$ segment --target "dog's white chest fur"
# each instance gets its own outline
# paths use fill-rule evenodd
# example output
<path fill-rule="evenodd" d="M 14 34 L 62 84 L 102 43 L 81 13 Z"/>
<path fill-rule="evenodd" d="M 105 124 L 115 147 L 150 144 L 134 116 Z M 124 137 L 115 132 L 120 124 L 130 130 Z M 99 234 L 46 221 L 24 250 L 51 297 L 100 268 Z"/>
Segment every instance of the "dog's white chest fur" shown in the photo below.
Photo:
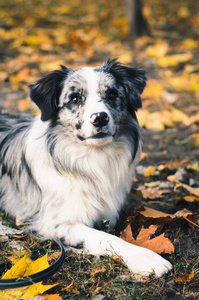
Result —
<path fill-rule="evenodd" d="M 63 140 L 57 143 L 54 149 L 54 156 L 59 158 L 62 162 L 60 169 L 55 168 L 55 163 L 46 153 L 44 145 L 41 139 L 44 129 L 41 121 L 37 120 L 31 131 L 27 139 L 26 152 L 26 158 L 31 167 L 33 175 L 43 193 L 42 200 L 38 205 L 42 214 L 36 216 L 40 219 L 37 223 L 39 227 L 37 230 L 45 235 L 47 225 L 49 233 L 50 227 L 54 228 L 55 219 L 60 223 L 66 222 L 71 225 L 75 221 L 91 226 L 102 220 L 109 220 L 111 226 L 114 226 L 117 220 L 120 209 L 131 186 L 134 175 L 135 165 L 139 159 L 140 155 L 140 148 L 137 152 L 136 158 L 132 164 L 132 156 L 130 146 L 125 137 L 121 137 L 118 141 L 101 147 L 96 147 L 69 142 Z"/>

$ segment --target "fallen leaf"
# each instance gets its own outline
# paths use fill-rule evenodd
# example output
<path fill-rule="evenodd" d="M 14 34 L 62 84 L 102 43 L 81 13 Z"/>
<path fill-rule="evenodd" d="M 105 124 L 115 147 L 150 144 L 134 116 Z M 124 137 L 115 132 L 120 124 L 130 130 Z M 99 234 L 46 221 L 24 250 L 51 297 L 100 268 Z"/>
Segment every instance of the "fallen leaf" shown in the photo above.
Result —
<path fill-rule="evenodd" d="M 116 253 L 115 255 L 113 255 L 112 259 L 118 263 L 123 264 L 124 264 L 122 257 L 117 255 Z"/>
<path fill-rule="evenodd" d="M 36 108 L 34 104 L 28 99 L 22 99 L 18 101 L 18 109 L 22 112 L 29 110 L 34 111 L 36 110 Z"/>
<path fill-rule="evenodd" d="M 194 281 L 194 271 L 192 271 L 191 274 L 184 274 L 178 277 L 178 279 L 177 277 L 175 281 L 178 283 L 183 283 L 190 282 Z"/>
<path fill-rule="evenodd" d="M 104 266 L 97 268 L 93 270 L 92 269 L 91 276 L 94 276 L 99 273 L 103 273 L 106 272 L 106 268 L 105 270 Z"/>
<path fill-rule="evenodd" d="M 170 193 L 170 190 L 165 189 L 161 189 L 157 186 L 155 187 L 151 187 L 147 188 L 144 186 L 141 187 L 137 189 L 142 192 L 143 197 L 146 199 L 153 199 L 162 198 L 164 193 Z"/>
<path fill-rule="evenodd" d="M 144 152 L 142 152 L 141 155 L 140 161 L 147 157 L 148 155 L 148 153 Z"/>
<path fill-rule="evenodd" d="M 194 188 L 189 186 L 189 185 L 181 183 L 181 182 L 176 179 L 174 175 L 171 175 L 166 178 L 173 183 L 177 184 L 176 185 L 175 188 L 177 189 L 178 187 L 182 187 L 192 194 L 198 197 L 199 197 L 199 188 Z"/>
<path fill-rule="evenodd" d="M 176 216 L 171 214 L 163 213 L 165 212 L 158 211 L 154 209 L 141 205 L 139 208 L 135 209 L 134 213 L 134 217 L 135 217 L 139 216 L 144 217 L 145 220 L 149 220 L 152 219 L 156 221 L 157 222 L 164 223 L 169 222 L 177 218 L 176 217 Z"/>
<path fill-rule="evenodd" d="M 151 130 L 155 130 L 160 131 L 164 130 L 165 127 L 172 127 L 177 123 L 182 123 L 186 125 L 189 121 L 189 117 L 185 113 L 178 109 L 171 107 L 173 106 L 167 105 L 167 109 L 160 111 L 155 111 L 157 112 L 150 113 L 146 110 L 142 110 L 138 112 L 137 117 L 138 115 L 138 120 L 141 126 Z"/>
<path fill-rule="evenodd" d="M 22 258 L 13 266 L 2 276 L 2 279 L 9 279 L 13 278 L 20 277 L 24 276 L 25 273 L 27 268 L 30 263 L 30 262 L 31 261 L 27 260 L 27 256 L 26 255 Z"/>
<path fill-rule="evenodd" d="M 188 8 L 184 6 L 185 7 L 180 7 L 178 11 L 177 12 L 178 16 L 183 19 L 185 19 L 189 17 L 190 15 L 189 9 Z"/>
<path fill-rule="evenodd" d="M 191 92 L 197 92 L 199 89 L 199 75 L 194 73 L 195 74 L 189 74 L 185 73 L 181 76 L 177 77 L 178 76 L 172 77 L 170 77 L 167 79 L 170 84 L 175 88 L 180 91 Z"/>
<path fill-rule="evenodd" d="M 168 67 L 173 67 L 178 66 L 178 65 L 183 63 L 184 64 L 191 61 L 193 58 L 193 56 L 191 52 L 187 52 L 187 53 L 180 54 L 176 54 L 168 56 L 160 57 L 158 60 L 159 67 L 160 66 L 165 68 Z"/>
<path fill-rule="evenodd" d="M 160 211 L 141 205 L 139 208 L 135 209 L 134 214 L 134 216 L 130 219 L 132 223 L 133 221 L 134 220 L 138 218 L 136 217 L 144 218 L 145 221 L 152 221 L 152 220 L 159 223 L 167 223 L 177 219 L 176 218 L 180 219 L 184 219 L 183 218 L 189 221 L 189 220 L 195 223 L 195 224 L 198 223 L 198 219 L 196 213 L 194 213 L 186 209 L 183 209 L 178 211 L 174 214 L 170 214 L 164 213 Z"/>
<path fill-rule="evenodd" d="M 58 259 L 61 253 L 60 251 L 57 251 L 53 253 L 46 258 L 48 259 L 46 260 L 51 261 L 55 259 Z"/>
<path fill-rule="evenodd" d="M 63 300 L 63 298 L 58 294 L 54 294 L 50 295 L 44 294 L 46 295 L 41 295 L 47 300 Z"/>
<path fill-rule="evenodd" d="M 195 140 L 195 146 L 198 147 L 199 147 L 199 134 L 194 134 L 193 136 Z"/>
<path fill-rule="evenodd" d="M 65 291 L 70 292 L 74 294 L 79 295 L 80 293 L 76 287 L 75 288 L 75 284 L 73 280 L 71 283 L 72 284 L 70 284 L 65 288 L 62 289 L 62 291 Z"/>
<path fill-rule="evenodd" d="M 195 161 L 187 165 L 187 169 L 191 169 L 197 171 L 199 171 L 199 162 L 197 161 Z"/>
<path fill-rule="evenodd" d="M 156 168 L 153 166 L 148 166 L 145 172 L 144 176 L 146 177 L 150 177 L 150 176 L 154 175 L 155 171 L 156 173 Z"/>
<path fill-rule="evenodd" d="M 28 276 L 37 272 L 39 272 L 49 267 L 49 264 L 47 259 L 47 255 L 46 255 L 42 257 L 37 259 L 38 260 L 33 261 L 29 266 L 28 265 L 24 274 L 24 276 Z"/>
<path fill-rule="evenodd" d="M 149 79 L 148 82 L 148 83 L 142 95 L 143 99 L 150 98 L 154 99 L 155 98 L 160 98 L 163 94 L 165 92 L 165 88 L 164 83 L 158 81 L 153 79 Z"/>
<path fill-rule="evenodd" d="M 153 182 L 145 183 L 144 185 L 149 188 L 153 188 L 157 186 L 159 186 L 160 182 L 161 181 L 155 181 Z"/>
<path fill-rule="evenodd" d="M 169 239 L 164 237 L 164 233 L 158 236 L 151 239 L 150 240 L 151 237 L 156 231 L 158 227 L 157 225 L 150 225 L 149 228 L 142 228 L 139 233 L 136 239 L 132 236 L 131 225 L 129 224 L 124 231 L 120 233 L 120 237 L 126 241 L 136 245 L 139 246 L 149 249 L 155 252 L 160 254 L 167 253 L 173 253 L 174 251 L 174 247 L 170 240 Z"/>
<path fill-rule="evenodd" d="M 63 300 L 63 298 L 58 294 L 54 294 L 50 295 L 44 294 L 46 295 L 41 295 L 47 300 Z"/>
<path fill-rule="evenodd" d="M 192 195 L 188 196 L 183 197 L 184 200 L 188 202 L 199 202 L 199 197 Z"/>
<path fill-rule="evenodd" d="M 12 300 L 16 299 L 16 297 L 8 295 L 6 292 L 0 290 L 0 299 L 3 300 Z"/>
<path fill-rule="evenodd" d="M 37 283 L 26 288 L 21 297 L 22 300 L 28 300 L 33 297 L 37 295 L 42 294 L 46 291 L 60 284 L 61 283 L 58 283 L 50 285 L 43 285 L 43 284 L 39 282 L 40 283 Z"/>
<path fill-rule="evenodd" d="M 186 122 L 189 118 L 189 116 L 180 110 L 173 107 L 170 107 L 171 116 L 170 114 L 170 116 L 173 122 L 179 123 L 183 123 Z"/>
<path fill-rule="evenodd" d="M 145 51 L 145 52 L 148 56 L 156 58 L 163 57 L 165 56 L 169 48 L 169 44 L 164 41 L 161 40 L 156 43 L 156 44 L 152 46 L 148 46 Z"/>
<path fill-rule="evenodd" d="M 196 215 L 196 213 L 193 213 L 185 208 L 183 209 L 178 211 L 173 215 L 176 216 L 179 218 L 188 218 L 197 220 Z"/>
<path fill-rule="evenodd" d="M 15 265 L 2 276 L 2 279 L 8 279 L 26 276 L 28 276 L 32 274 L 43 270 L 49 266 L 47 259 L 47 255 L 44 256 L 34 261 L 31 260 L 28 255 L 26 255 L 18 261 Z M 58 285 L 59 283 L 51 285 L 44 285 L 40 282 L 33 285 L 26 287 L 13 289 L 5 290 L 4 289 L 3 294 L 7 295 L 7 297 L 5 298 L 0 298 L 1 299 L 15 299 L 20 296 L 19 300 L 27 300 L 37 295 L 42 294 L 47 290 L 48 290 Z M 2 294 L 2 291 L 0 291 L 0 295 Z"/>

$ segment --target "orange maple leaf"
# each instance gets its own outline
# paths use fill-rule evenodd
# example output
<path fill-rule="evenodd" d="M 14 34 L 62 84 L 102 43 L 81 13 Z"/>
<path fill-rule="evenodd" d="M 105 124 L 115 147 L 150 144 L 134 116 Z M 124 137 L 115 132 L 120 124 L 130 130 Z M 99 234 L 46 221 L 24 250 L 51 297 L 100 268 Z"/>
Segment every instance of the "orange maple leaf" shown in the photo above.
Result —
<path fill-rule="evenodd" d="M 124 231 L 120 233 L 120 237 L 126 241 L 131 243 L 142 247 L 147 248 L 157 253 L 162 254 L 169 253 L 169 254 L 174 252 L 174 247 L 170 240 L 168 238 L 164 237 L 164 233 L 158 236 L 151 239 L 150 240 L 151 237 L 156 231 L 158 227 L 157 225 L 152 225 L 148 227 L 150 228 L 142 228 L 139 233 L 136 239 L 133 237 L 131 229 L 131 225 L 129 224 Z"/>

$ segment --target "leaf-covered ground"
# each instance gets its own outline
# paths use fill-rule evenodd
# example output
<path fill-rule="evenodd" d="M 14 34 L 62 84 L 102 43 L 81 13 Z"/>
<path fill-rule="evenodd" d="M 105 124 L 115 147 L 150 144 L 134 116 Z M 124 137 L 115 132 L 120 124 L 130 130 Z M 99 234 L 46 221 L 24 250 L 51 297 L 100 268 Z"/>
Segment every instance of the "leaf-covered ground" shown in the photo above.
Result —
<path fill-rule="evenodd" d="M 0 2 L 0 110 L 4 112 L 38 114 L 37 110 L 28 99 L 28 84 L 51 71 L 58 68 L 60 64 L 75 67 L 100 64 L 110 56 L 119 58 L 123 63 L 144 68 L 148 74 L 148 85 L 143 94 L 143 109 L 137 114 L 142 128 L 143 150 L 144 154 L 137 170 L 137 174 L 129 200 L 121 215 L 121 219 L 113 233 L 136 242 L 146 237 L 145 243 L 150 247 L 157 247 L 163 234 L 163 249 L 156 250 L 165 252 L 164 256 L 173 263 L 173 270 L 167 275 L 160 279 L 151 278 L 140 281 L 118 262 L 120 258 L 102 258 L 99 262 L 92 257 L 86 257 L 68 252 L 63 268 L 49 280 L 45 284 L 61 283 L 47 294 L 60 294 L 52 299 L 107 299 L 199 299 L 199 293 L 199 166 L 199 6 L 198 2 L 185 0 L 173 1 L 154 0 L 144 1 L 144 10 L 151 32 L 151 37 L 143 37 L 133 41 L 128 37 L 128 24 L 125 13 L 125 0 L 108 1 L 102 0 L 94 1 L 90 0 L 83 2 L 79 0 L 68 1 L 36 0 L 30 1 L 9 0 Z M 10 255 L 23 256 L 25 250 L 31 250 L 35 242 L 16 233 L 13 237 L 0 236 L 0 260 L 5 261 Z M 3 223 L 15 227 L 13 222 L 2 212 Z M 166 248 L 166 239 L 174 246 Z M 143 225 L 147 232 L 141 230 Z M 167 213 L 164 217 L 160 212 Z"/>

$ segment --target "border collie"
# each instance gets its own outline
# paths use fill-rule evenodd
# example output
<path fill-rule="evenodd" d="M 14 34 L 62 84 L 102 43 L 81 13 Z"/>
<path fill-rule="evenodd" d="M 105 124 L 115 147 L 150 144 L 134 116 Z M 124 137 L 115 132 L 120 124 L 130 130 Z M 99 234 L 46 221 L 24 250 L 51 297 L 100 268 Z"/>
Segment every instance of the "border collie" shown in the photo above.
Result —
<path fill-rule="evenodd" d="M 61 238 L 65 244 L 75 247 L 82 243 L 85 252 L 96 255 L 115 254 L 121 256 L 123 261 L 133 273 L 139 273 L 145 275 L 152 273 L 159 277 L 171 269 L 171 264 L 159 255 L 147 249 L 128 243 L 116 236 L 109 234 L 97 229 L 104 220 L 109 220 L 110 226 L 115 226 L 120 210 L 131 187 L 136 165 L 140 158 L 141 148 L 139 126 L 134 112 L 141 107 L 141 100 L 140 96 L 146 84 L 145 72 L 140 69 L 135 69 L 121 65 L 116 59 L 108 60 L 101 66 L 72 69 L 62 66 L 62 70 L 57 70 L 30 85 L 30 96 L 39 108 L 42 116 L 33 117 L 29 116 L 14 116 L 7 114 L 0 114 L 0 207 L 23 222 L 29 222 L 31 230 L 36 231 L 42 238 L 49 239 Z"/>

